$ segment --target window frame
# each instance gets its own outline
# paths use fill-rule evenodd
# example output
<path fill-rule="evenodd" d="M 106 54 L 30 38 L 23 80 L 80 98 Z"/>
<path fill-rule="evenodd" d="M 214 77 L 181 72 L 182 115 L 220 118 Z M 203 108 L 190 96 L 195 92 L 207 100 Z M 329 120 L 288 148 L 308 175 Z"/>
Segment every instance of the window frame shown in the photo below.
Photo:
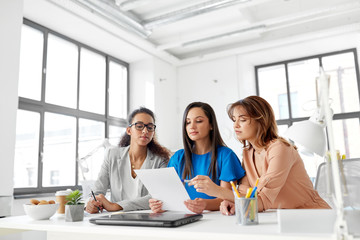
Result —
<path fill-rule="evenodd" d="M 321 54 L 320 54 L 299 58 L 283 61 L 277 62 L 261 65 L 255 66 L 256 91 L 256 96 L 260 96 L 258 72 L 258 69 L 266 67 L 270 67 L 276 65 L 284 65 L 285 69 L 286 84 L 288 105 L 289 118 L 276 120 L 278 125 L 286 125 L 289 127 L 295 122 L 303 121 L 309 119 L 309 117 L 303 117 L 293 118 L 291 108 L 290 91 L 288 69 L 288 64 L 295 62 L 302 61 L 310 59 L 318 58 L 320 66 L 322 67 L 322 58 L 325 57 L 346 53 L 353 53 L 354 57 L 355 69 L 358 86 L 359 100 L 360 105 L 360 81 L 359 66 L 356 48 L 352 48 L 348 49 Z M 352 118 L 358 118 L 360 123 L 360 110 L 355 112 L 339 113 L 333 115 L 333 120 L 342 120 Z"/>
<path fill-rule="evenodd" d="M 43 46 L 43 52 L 41 84 L 41 100 L 39 101 L 22 97 L 19 96 L 18 109 L 40 113 L 40 129 L 39 138 L 38 161 L 38 165 L 37 188 L 31 187 L 14 188 L 14 196 L 33 194 L 50 193 L 69 188 L 76 189 L 81 189 L 81 185 L 79 185 L 79 174 L 77 160 L 75 163 L 75 185 L 69 186 L 43 187 L 42 184 L 43 172 L 42 155 L 44 146 L 43 142 L 44 138 L 44 118 L 45 112 L 60 114 L 75 117 L 76 119 L 76 154 L 75 159 L 78 159 L 79 135 L 79 118 L 103 122 L 105 126 L 105 138 L 109 137 L 109 126 L 127 127 L 127 119 L 109 116 L 109 96 L 108 92 L 109 84 L 109 62 L 112 61 L 123 66 L 127 69 L 127 85 L 126 89 L 127 97 L 126 111 L 128 114 L 129 108 L 129 64 L 119 59 L 91 47 L 50 29 L 25 18 L 23 20 L 23 24 L 42 32 L 44 37 Z M 77 98 L 76 108 L 72 108 L 51 104 L 45 102 L 46 76 L 46 71 L 48 39 L 49 34 L 52 34 L 77 46 L 78 53 L 77 68 Z M 80 87 L 80 73 L 81 47 L 103 56 L 106 62 L 105 77 L 105 113 L 101 114 L 84 111 L 79 109 Z"/>

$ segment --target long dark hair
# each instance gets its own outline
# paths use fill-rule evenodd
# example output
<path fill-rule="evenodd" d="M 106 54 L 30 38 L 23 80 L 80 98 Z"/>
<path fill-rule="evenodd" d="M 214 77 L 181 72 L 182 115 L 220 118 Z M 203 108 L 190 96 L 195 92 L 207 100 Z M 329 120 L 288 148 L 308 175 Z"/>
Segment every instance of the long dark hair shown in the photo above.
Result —
<path fill-rule="evenodd" d="M 158 143 L 156 138 L 156 134 L 155 133 L 152 139 L 147 146 L 150 151 L 154 154 L 159 156 L 164 159 L 168 161 L 170 157 L 170 152 L 169 150 Z M 153 112 L 149 109 L 144 107 L 140 107 L 129 114 L 127 121 L 128 121 L 128 125 L 131 124 L 134 118 L 137 114 L 144 113 L 150 115 L 153 119 L 155 124 L 155 116 Z M 129 135 L 125 132 L 123 136 L 121 138 L 119 144 L 120 147 L 125 147 L 130 145 L 131 139 L 130 135 Z"/>
<path fill-rule="evenodd" d="M 242 107 L 246 111 L 250 118 L 258 123 L 258 127 L 256 137 L 256 144 L 266 148 L 270 141 L 278 139 L 283 142 L 290 147 L 290 143 L 283 138 L 278 135 L 278 130 L 273 110 L 270 104 L 264 99 L 258 96 L 250 96 L 233 103 L 228 106 L 227 112 L 230 119 L 233 119 L 233 112 L 236 107 Z M 249 149 L 253 146 L 245 140 L 241 140 L 241 142 L 246 149 Z"/>
<path fill-rule="evenodd" d="M 214 181 L 217 175 L 217 146 L 226 146 L 221 136 L 219 131 L 215 113 L 211 106 L 209 104 L 201 102 L 193 102 L 188 105 L 185 110 L 183 116 L 183 125 L 182 129 L 183 137 L 183 142 L 185 154 L 184 156 L 185 160 L 183 163 L 184 169 L 183 174 L 183 178 L 186 179 L 187 177 L 192 178 L 193 176 L 193 171 L 192 158 L 193 148 L 195 143 L 189 137 L 186 130 L 186 121 L 188 113 L 192 108 L 198 107 L 202 109 L 209 120 L 209 122 L 212 127 L 209 134 L 211 143 L 211 163 L 209 167 L 208 173 Z"/>

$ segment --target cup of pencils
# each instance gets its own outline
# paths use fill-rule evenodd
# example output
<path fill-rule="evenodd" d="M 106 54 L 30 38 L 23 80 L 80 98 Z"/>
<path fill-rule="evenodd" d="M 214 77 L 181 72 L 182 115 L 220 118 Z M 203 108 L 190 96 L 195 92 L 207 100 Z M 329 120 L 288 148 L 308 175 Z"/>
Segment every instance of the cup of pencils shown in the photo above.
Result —
<path fill-rule="evenodd" d="M 255 225 L 259 223 L 258 220 L 258 207 L 257 198 L 255 197 L 249 198 L 243 197 L 237 198 L 239 197 L 235 197 L 235 209 L 236 223 L 242 225 Z"/>
<path fill-rule="evenodd" d="M 257 191 L 257 187 L 259 180 L 258 178 L 256 182 L 254 188 L 249 188 L 245 197 L 241 197 L 234 184 L 231 181 L 231 184 L 235 193 L 234 195 L 235 197 L 235 209 L 236 223 L 242 225 L 255 225 L 259 223 L 258 220 L 258 212 Z"/>

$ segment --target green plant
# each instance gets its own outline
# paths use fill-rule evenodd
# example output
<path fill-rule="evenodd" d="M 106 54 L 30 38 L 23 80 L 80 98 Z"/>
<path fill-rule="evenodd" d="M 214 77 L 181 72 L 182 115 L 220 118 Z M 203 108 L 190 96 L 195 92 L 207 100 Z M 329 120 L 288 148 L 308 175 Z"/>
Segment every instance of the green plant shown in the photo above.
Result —
<path fill-rule="evenodd" d="M 69 194 L 66 197 L 67 202 L 66 205 L 78 205 L 82 204 L 81 200 L 82 194 L 79 190 L 75 190 L 73 191 Z"/>

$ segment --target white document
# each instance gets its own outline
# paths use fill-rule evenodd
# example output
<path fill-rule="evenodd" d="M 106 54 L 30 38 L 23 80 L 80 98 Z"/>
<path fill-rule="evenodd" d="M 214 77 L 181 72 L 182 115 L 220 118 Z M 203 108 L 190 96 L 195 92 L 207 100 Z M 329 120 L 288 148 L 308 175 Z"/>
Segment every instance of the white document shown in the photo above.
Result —
<path fill-rule="evenodd" d="M 180 212 L 193 213 L 185 206 L 184 202 L 190 198 L 184 186 L 176 172 L 173 166 L 169 168 L 150 169 L 134 170 L 137 175 L 140 179 L 149 192 L 151 194 L 152 198 L 160 200 L 163 202 L 163 210 L 182 211 Z"/>

